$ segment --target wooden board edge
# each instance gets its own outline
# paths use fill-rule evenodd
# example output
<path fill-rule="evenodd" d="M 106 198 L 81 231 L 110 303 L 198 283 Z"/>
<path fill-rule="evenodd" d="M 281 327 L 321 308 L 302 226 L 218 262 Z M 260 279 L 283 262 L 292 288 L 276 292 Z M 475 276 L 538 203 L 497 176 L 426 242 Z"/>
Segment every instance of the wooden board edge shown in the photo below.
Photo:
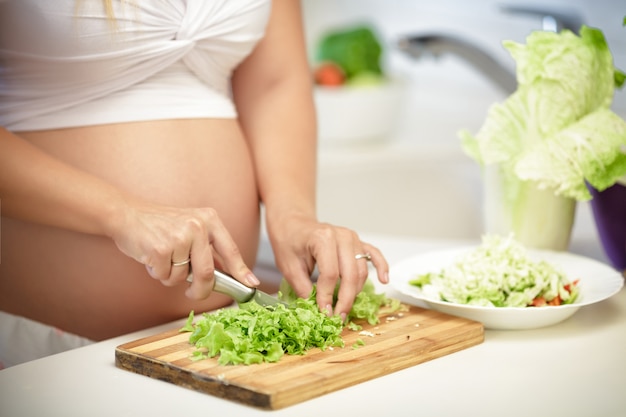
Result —
<path fill-rule="evenodd" d="M 156 341 L 161 340 L 165 338 L 173 337 L 181 333 L 179 329 L 171 329 L 163 332 L 148 336 L 128 342 L 122 344 L 116 347 L 116 350 L 120 349 L 123 350 L 131 349 L 140 346 Z"/>
<path fill-rule="evenodd" d="M 270 396 L 264 393 L 251 390 L 241 386 L 230 385 L 219 378 L 204 374 L 195 374 L 170 363 L 147 358 L 141 355 L 127 350 L 121 346 L 115 349 L 115 366 L 121 369 L 196 391 L 212 395 L 221 398 L 234 401 L 242 404 L 268 410 L 272 409 Z"/>

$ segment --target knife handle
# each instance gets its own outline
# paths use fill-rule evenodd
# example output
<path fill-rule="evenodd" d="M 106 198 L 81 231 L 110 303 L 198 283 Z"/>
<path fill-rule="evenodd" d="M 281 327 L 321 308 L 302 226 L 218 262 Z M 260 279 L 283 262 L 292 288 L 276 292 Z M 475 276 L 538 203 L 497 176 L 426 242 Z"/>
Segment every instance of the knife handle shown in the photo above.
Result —
<path fill-rule="evenodd" d="M 251 300 L 257 289 L 248 287 L 238 281 L 231 276 L 224 273 L 218 270 L 214 270 L 215 281 L 213 290 L 220 293 L 231 296 L 237 303 L 244 303 Z"/>
<path fill-rule="evenodd" d="M 250 300 L 254 296 L 256 289 L 248 287 L 238 281 L 234 278 L 227 274 L 218 270 L 214 270 L 214 276 L 215 278 L 213 290 L 231 297 L 238 303 L 244 303 Z M 190 269 L 187 279 L 188 282 L 192 282 L 193 278 L 193 273 Z"/>

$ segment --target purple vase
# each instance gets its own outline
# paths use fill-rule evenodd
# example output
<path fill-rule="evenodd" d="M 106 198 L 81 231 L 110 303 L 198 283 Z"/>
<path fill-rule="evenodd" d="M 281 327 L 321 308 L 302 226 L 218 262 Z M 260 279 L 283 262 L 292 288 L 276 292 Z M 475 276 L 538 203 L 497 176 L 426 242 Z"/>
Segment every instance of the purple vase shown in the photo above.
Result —
<path fill-rule="evenodd" d="M 620 184 L 616 184 L 603 191 L 599 192 L 592 187 L 588 187 L 593 197 L 591 201 L 591 206 L 596 226 L 604 251 L 612 265 L 620 271 L 626 271 L 626 186 Z"/>

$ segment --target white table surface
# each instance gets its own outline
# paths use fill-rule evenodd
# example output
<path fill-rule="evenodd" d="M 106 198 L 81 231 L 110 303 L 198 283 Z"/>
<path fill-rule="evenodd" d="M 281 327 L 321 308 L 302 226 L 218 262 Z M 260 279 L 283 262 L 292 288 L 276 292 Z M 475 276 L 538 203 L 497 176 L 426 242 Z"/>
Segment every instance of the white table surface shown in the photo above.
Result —
<path fill-rule="evenodd" d="M 541 329 L 518 331 L 487 331 L 482 344 L 382 377 L 277 411 L 263 411 L 116 368 L 114 362 L 114 350 L 118 345 L 180 326 L 185 320 L 134 333 L 20 365 L 0 371 L 0 417 L 44 416 L 205 416 L 336 416 L 521 416 L 615 417 L 626 416 L 626 290 L 598 304 L 581 308 L 573 317 L 557 325 Z M 368 240 L 383 249 L 391 264 L 421 252 L 455 246 L 465 242 L 426 240 L 368 235 Z M 389 295 L 398 295 L 388 287 Z"/>

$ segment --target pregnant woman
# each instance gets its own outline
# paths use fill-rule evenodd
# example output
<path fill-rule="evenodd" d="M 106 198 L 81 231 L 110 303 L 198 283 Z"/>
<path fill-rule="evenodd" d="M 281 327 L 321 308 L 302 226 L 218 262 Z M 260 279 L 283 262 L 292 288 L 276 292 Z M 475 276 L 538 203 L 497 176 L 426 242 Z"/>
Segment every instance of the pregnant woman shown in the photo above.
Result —
<path fill-rule="evenodd" d="M 388 282 L 388 263 L 377 248 L 361 240 L 353 230 L 318 222 L 315 211 L 316 129 L 310 77 L 297 1 L 291 0 L 140 0 L 4 0 L 0 4 L 0 196 L 2 204 L 0 282 L 0 360 L 6 365 L 185 317 L 190 310 L 207 311 L 231 303 L 226 297 L 212 293 L 214 268 L 221 268 L 248 286 L 260 285 L 253 272 L 260 234 L 260 204 L 264 204 L 265 221 L 278 268 L 302 298 L 312 291 L 311 274 L 316 265 L 319 271 L 317 301 L 330 314 L 346 315 L 368 275 L 367 261 L 356 255 L 369 254 L 381 282 Z M 332 309 L 332 292 L 341 277 L 338 303 Z M 191 266 L 195 275 L 192 285 L 185 283 Z"/>

